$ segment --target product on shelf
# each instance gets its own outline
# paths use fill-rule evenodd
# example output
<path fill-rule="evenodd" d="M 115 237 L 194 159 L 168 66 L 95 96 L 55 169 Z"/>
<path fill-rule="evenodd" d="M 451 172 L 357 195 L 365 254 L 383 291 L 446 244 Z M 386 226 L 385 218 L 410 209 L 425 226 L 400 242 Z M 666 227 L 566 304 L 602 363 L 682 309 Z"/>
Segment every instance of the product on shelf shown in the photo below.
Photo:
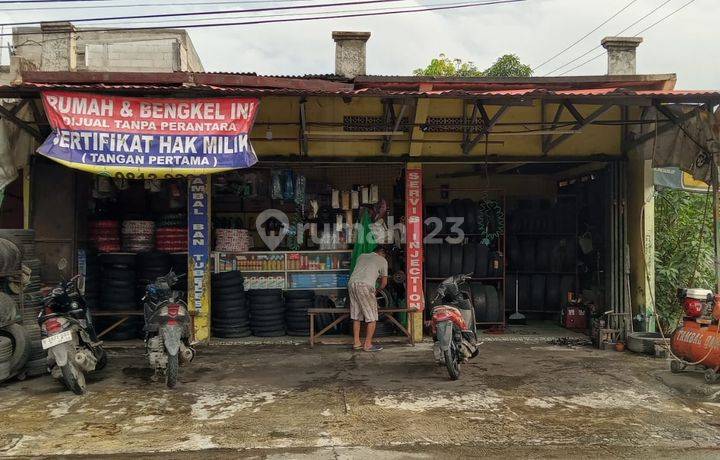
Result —
<path fill-rule="evenodd" d="M 219 228 L 215 230 L 216 240 L 215 250 L 221 252 L 247 252 L 252 246 L 252 238 L 248 230 L 242 229 L 227 229 Z"/>
<path fill-rule="evenodd" d="M 131 252 L 146 252 L 154 249 L 154 241 L 155 223 L 152 221 L 136 220 L 127 220 L 122 223 L 122 246 L 124 251 Z"/>
<path fill-rule="evenodd" d="M 285 289 L 285 278 L 281 275 L 254 275 L 246 275 L 245 280 L 245 291 L 263 289 Z"/>
<path fill-rule="evenodd" d="M 90 221 L 88 224 L 88 238 L 92 246 L 99 252 L 117 252 L 121 250 L 120 239 L 120 223 L 116 220 L 99 220 L 97 221 Z"/>
<path fill-rule="evenodd" d="M 174 252 L 185 252 L 188 248 L 188 232 L 186 227 L 161 227 L 156 230 L 156 250 L 169 253 Z"/>

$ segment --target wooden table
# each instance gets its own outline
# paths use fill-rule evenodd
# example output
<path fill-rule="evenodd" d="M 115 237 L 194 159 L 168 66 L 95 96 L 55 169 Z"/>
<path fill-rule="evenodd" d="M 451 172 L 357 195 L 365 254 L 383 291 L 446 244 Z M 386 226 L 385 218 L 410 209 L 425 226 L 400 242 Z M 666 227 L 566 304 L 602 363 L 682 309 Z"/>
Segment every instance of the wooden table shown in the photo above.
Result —
<path fill-rule="evenodd" d="M 309 308 L 308 312 L 310 323 L 310 347 L 313 347 L 316 339 L 320 337 L 343 321 L 350 317 L 350 312 L 349 308 Z M 413 327 L 413 321 L 409 318 L 409 314 L 416 311 L 405 308 L 384 308 L 378 310 L 379 319 L 385 316 L 408 338 L 408 343 L 414 346 Z M 327 313 L 339 316 L 333 321 L 319 332 L 315 333 L 315 315 Z M 405 328 L 397 319 L 392 316 L 392 313 L 400 313 L 403 312 L 408 313 L 408 323 L 409 327 Z"/>

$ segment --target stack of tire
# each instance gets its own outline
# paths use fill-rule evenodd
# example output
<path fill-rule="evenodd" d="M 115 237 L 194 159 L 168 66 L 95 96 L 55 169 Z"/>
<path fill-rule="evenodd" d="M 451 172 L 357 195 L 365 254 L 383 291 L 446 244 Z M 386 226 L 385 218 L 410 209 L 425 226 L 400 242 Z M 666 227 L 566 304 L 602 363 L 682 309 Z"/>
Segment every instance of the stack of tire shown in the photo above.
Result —
<path fill-rule="evenodd" d="M 188 245 L 187 222 L 187 217 L 183 214 L 165 214 L 156 221 L 156 248 L 158 251 L 170 253 L 187 252 Z"/>
<path fill-rule="evenodd" d="M 108 254 L 100 254 L 98 258 L 101 267 L 100 296 L 98 311 L 106 312 L 136 310 L 140 308 L 136 298 L 136 255 L 127 253 L 112 253 Z M 142 316 L 132 316 L 104 336 L 102 340 L 127 340 L 141 337 L 143 322 Z M 119 320 L 120 316 L 103 316 L 95 320 L 98 332 Z"/>
<path fill-rule="evenodd" d="M 216 228 L 215 233 L 216 238 L 215 245 L 215 250 L 222 252 L 247 252 L 252 246 L 252 237 L 247 229 L 220 228 Z"/>
<path fill-rule="evenodd" d="M 111 252 L 117 252 L 121 250 L 120 237 L 120 222 L 116 220 L 99 220 L 89 222 L 88 227 L 88 238 L 90 243 L 97 251 L 102 253 Z"/>
<path fill-rule="evenodd" d="M 282 336 L 286 334 L 285 317 L 285 306 L 283 298 L 283 291 L 280 289 L 260 289 L 247 291 L 246 295 L 249 301 L 250 311 L 250 327 L 253 335 L 260 337 L 273 337 Z"/>
<path fill-rule="evenodd" d="M 287 335 L 296 336 L 310 336 L 309 324 L 308 309 L 315 305 L 315 293 L 311 290 L 298 290 L 296 291 L 289 291 L 285 292 L 285 320 Z"/>
<path fill-rule="evenodd" d="M 99 305 L 101 275 L 100 274 L 100 266 L 97 254 L 87 251 L 85 259 L 85 275 L 84 279 L 85 283 L 84 297 L 87 305 L 92 311 Z"/>
<path fill-rule="evenodd" d="M 47 372 L 46 354 L 41 344 L 41 337 L 40 328 L 37 322 L 37 316 L 42 305 L 41 280 L 40 272 L 41 264 L 40 260 L 36 258 L 35 249 L 34 230 L 16 229 L 2 229 L 0 233 L 0 238 L 10 240 L 20 249 L 21 261 L 17 269 L 22 268 L 22 277 L 11 277 L 7 279 L 5 288 L 15 302 L 22 318 L 22 328 L 27 332 L 30 357 L 21 373 L 24 377 L 32 377 L 42 375 Z M 14 339 L 14 344 L 22 340 Z"/>
<path fill-rule="evenodd" d="M 141 220 L 127 220 L 122 223 L 122 247 L 125 252 L 148 252 L 154 250 L 154 241 L 155 225 L 153 221 Z"/>
<path fill-rule="evenodd" d="M 21 325 L 17 323 L 19 316 L 17 305 L 15 301 L 8 295 L 4 293 L 0 293 L 0 322 L 3 326 L 0 330 L 0 382 L 11 378 L 22 373 L 26 366 L 29 360 L 31 351 L 29 334 Z"/>
<path fill-rule="evenodd" d="M 250 323 L 250 308 L 247 302 L 244 287 L 244 279 L 240 271 L 232 271 L 213 274 L 212 279 L 211 305 L 212 327 L 212 336 L 219 338 L 239 338 L 251 336 Z"/>

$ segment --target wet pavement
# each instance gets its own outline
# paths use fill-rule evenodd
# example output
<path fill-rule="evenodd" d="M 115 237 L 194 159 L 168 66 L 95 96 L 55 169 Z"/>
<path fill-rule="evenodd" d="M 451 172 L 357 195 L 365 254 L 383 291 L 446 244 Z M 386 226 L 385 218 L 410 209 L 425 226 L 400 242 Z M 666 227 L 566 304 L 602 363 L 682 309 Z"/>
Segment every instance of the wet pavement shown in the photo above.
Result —
<path fill-rule="evenodd" d="M 463 367 L 461 381 L 450 382 L 444 369 L 434 364 L 429 342 L 415 346 L 389 345 L 380 354 L 358 353 L 339 346 L 273 345 L 229 345 L 202 347 L 192 365 L 181 369 L 179 386 L 171 391 L 152 381 L 140 348 L 110 350 L 108 368 L 89 378 L 89 393 L 76 397 L 48 376 L 0 386 L 0 456 L 77 455 L 145 458 L 143 454 L 159 453 L 162 458 L 189 458 L 202 450 L 205 458 L 388 458 L 479 457 L 613 457 L 636 456 L 675 457 L 715 457 L 720 443 L 720 402 L 687 396 L 663 384 L 656 374 L 667 366 L 665 361 L 624 353 L 598 351 L 590 348 L 549 345 L 542 340 L 522 341 L 487 340 L 480 357 Z"/>

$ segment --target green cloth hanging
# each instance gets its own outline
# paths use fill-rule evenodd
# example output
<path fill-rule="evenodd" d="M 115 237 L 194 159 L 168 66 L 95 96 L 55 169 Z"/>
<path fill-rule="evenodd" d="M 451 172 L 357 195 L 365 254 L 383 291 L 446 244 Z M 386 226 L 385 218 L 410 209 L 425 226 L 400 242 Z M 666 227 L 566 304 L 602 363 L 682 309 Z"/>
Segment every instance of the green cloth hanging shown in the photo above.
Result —
<path fill-rule="evenodd" d="M 350 270 L 352 272 L 360 256 L 360 255 L 373 252 L 377 246 L 374 234 L 371 229 L 371 225 L 372 223 L 367 208 L 363 212 L 358 229 L 358 233 L 356 241 L 353 248 Z"/>

